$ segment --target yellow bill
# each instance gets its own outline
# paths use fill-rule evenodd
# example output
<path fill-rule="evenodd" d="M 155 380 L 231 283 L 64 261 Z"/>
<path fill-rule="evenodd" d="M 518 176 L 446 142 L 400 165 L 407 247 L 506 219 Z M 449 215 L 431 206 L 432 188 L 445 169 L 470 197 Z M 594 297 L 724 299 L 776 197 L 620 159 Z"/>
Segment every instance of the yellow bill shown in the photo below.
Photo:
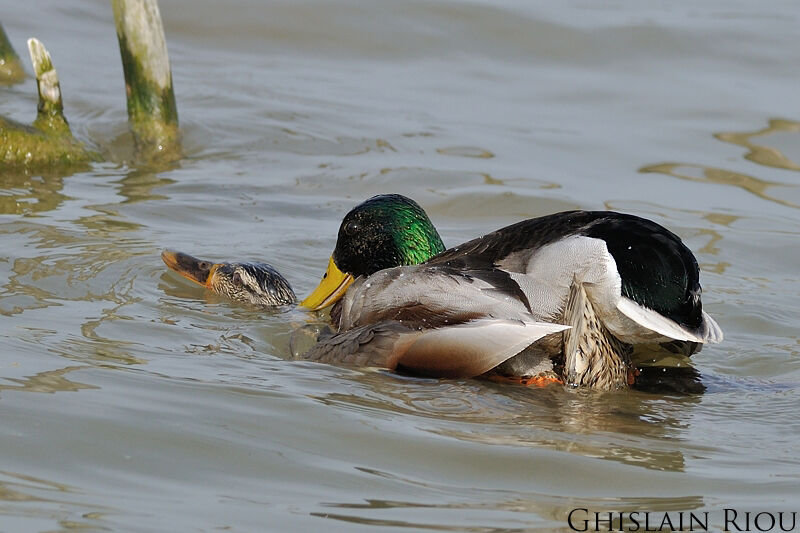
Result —
<path fill-rule="evenodd" d="M 344 294 L 349 286 L 353 281 L 353 276 L 340 271 L 331 256 L 326 272 L 317 288 L 305 299 L 299 305 L 314 310 L 319 310 L 331 305 L 340 299 Z"/>

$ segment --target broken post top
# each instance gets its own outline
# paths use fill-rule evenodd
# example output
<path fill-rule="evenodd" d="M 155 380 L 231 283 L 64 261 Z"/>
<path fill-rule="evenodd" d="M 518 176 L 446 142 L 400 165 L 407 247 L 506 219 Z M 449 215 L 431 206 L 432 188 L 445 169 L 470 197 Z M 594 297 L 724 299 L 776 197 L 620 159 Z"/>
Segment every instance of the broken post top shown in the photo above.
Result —
<path fill-rule="evenodd" d="M 45 130 L 61 131 L 67 133 L 69 132 L 69 126 L 63 114 L 63 104 L 58 76 L 53 64 L 49 53 L 42 43 L 36 38 L 30 38 L 27 42 L 29 51 L 37 82 L 39 98 L 37 119 L 34 124 L 40 129 Z"/>

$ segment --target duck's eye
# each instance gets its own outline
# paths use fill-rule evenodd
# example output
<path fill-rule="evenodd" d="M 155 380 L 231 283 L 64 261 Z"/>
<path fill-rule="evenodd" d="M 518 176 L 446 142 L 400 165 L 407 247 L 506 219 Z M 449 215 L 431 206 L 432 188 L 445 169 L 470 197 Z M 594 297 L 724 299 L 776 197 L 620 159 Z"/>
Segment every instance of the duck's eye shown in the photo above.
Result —
<path fill-rule="evenodd" d="M 210 262 L 206 261 L 200 261 L 199 264 L 199 268 L 202 270 L 209 270 L 211 267 L 212 266 Z"/>
<path fill-rule="evenodd" d="M 360 227 L 358 223 L 354 221 L 351 221 L 346 224 L 345 223 L 344 232 L 350 235 L 354 234 L 359 231 Z"/>
<path fill-rule="evenodd" d="M 235 272 L 232 277 L 232 282 L 236 285 L 241 285 L 242 283 L 241 274 L 240 276 L 239 272 Z"/>

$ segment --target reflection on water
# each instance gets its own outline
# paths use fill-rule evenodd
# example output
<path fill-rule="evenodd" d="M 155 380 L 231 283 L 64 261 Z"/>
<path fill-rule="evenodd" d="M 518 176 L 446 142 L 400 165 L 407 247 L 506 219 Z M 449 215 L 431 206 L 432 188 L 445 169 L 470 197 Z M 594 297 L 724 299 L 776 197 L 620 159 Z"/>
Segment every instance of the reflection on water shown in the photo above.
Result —
<path fill-rule="evenodd" d="M 470 146 L 452 146 L 454 147 L 438 148 L 437 152 L 444 155 L 448 155 L 486 159 L 490 159 L 496 156 L 490 151 L 482 148 Z"/>
<path fill-rule="evenodd" d="M 512 205 L 513 209 L 524 202 L 545 202 L 541 199 L 529 196 L 531 189 L 557 189 L 561 186 L 554 182 L 529 178 L 501 177 L 484 172 L 447 170 L 418 167 L 383 167 L 375 172 L 362 172 L 347 179 L 348 182 L 356 182 L 364 189 L 359 198 L 396 189 L 399 183 L 403 184 L 402 188 L 411 187 L 423 187 L 445 201 L 465 203 L 465 197 L 469 195 L 483 197 L 473 199 L 474 205 L 458 205 L 449 210 L 451 215 L 462 214 L 469 209 L 479 209 L 497 214 L 497 206 L 484 206 L 487 200 L 491 201 L 490 194 L 485 190 L 484 185 L 506 186 L 503 192 L 497 191 L 493 194 L 502 194 L 506 197 L 511 196 L 514 192 L 527 194 Z M 299 177 L 296 181 L 296 186 L 303 189 L 313 190 L 317 194 L 327 193 L 332 194 L 343 187 L 342 180 L 328 172 Z M 458 187 L 460 194 L 453 196 L 450 192 L 454 187 Z M 435 213 L 436 207 L 428 207 Z M 517 215 L 516 209 L 510 214 Z M 529 206 L 527 212 L 532 212 Z"/>
<path fill-rule="evenodd" d="M 683 453 L 673 445 L 662 442 L 658 445 L 653 444 L 665 439 L 669 441 L 675 433 L 685 428 L 682 416 L 688 416 L 688 405 L 683 403 L 686 410 L 679 419 L 664 415 L 659 406 L 654 408 L 647 402 L 620 408 L 619 399 L 599 396 L 583 398 L 570 398 L 572 391 L 557 390 L 546 402 L 516 406 L 520 412 L 536 414 L 511 417 L 507 425 L 494 422 L 487 428 L 465 430 L 461 427 L 435 429 L 435 433 L 486 444 L 541 447 L 583 456 L 599 458 L 656 470 L 679 472 L 684 470 L 685 462 Z M 597 405 L 606 405 L 606 408 L 597 409 Z M 628 434 L 628 439 L 619 436 Z"/>
<path fill-rule="evenodd" d="M 125 177 L 117 182 L 119 185 L 119 193 L 126 199 L 121 203 L 135 203 L 144 201 L 163 200 L 168 200 L 167 196 L 154 192 L 159 188 L 176 182 L 171 179 L 158 176 L 155 172 L 149 169 L 145 170 L 140 170 L 134 169 L 127 173 Z M 176 167 L 178 163 L 170 163 L 165 168 L 158 171 L 161 172 L 170 167 Z"/>
<path fill-rule="evenodd" d="M 67 485 L 50 481 L 19 473 L 4 471 L 0 471 L 0 500 L 7 501 L 54 501 L 48 499 L 35 496 L 29 492 L 31 490 L 62 493 L 69 493 L 75 491 Z"/>
<path fill-rule="evenodd" d="M 0 215 L 36 215 L 55 210 L 62 206 L 64 201 L 74 199 L 62 193 L 66 181 L 77 172 L 73 167 L 68 174 L 53 172 L 43 172 L 35 174 L 0 172 Z M 174 183 L 174 180 L 157 176 L 152 169 L 140 170 L 134 169 L 118 182 L 119 192 L 125 199 L 122 203 L 132 203 L 151 200 L 167 200 L 166 196 L 154 192 L 157 188 Z M 122 221 L 117 212 L 107 213 L 116 219 L 104 219 L 94 226 L 118 224 L 127 229 L 134 229 L 141 226 Z M 98 172 L 97 178 L 119 175 L 117 173 L 108 175 Z M 172 164 L 157 170 L 164 171 L 176 166 Z M 96 206 L 97 211 L 103 211 L 100 206 Z"/>
<path fill-rule="evenodd" d="M 799 205 L 775 193 L 768 193 L 769 189 L 776 187 L 794 187 L 796 183 L 779 182 L 762 179 L 746 174 L 725 169 L 689 163 L 662 163 L 640 167 L 639 173 L 660 173 L 686 180 L 726 185 L 740 188 L 763 199 L 796 209 Z M 757 144 L 751 139 L 761 137 L 760 142 L 765 143 L 771 139 L 773 143 L 779 140 L 788 141 L 800 154 L 800 123 L 781 119 L 770 119 L 768 127 L 754 132 L 726 132 L 713 134 L 719 140 L 746 147 L 750 150 L 744 157 L 751 161 L 765 166 L 789 170 L 800 170 L 800 166 L 788 157 L 777 147 L 764 144 Z M 781 135 L 790 135 L 790 139 L 780 139 Z"/>
<path fill-rule="evenodd" d="M 337 136 L 333 138 L 326 138 L 315 134 L 298 131 L 287 128 L 281 128 L 278 135 L 274 136 L 268 150 L 275 150 L 286 151 L 301 155 L 355 156 L 372 152 L 382 153 L 388 151 L 397 151 L 387 140 L 379 138 L 374 139 L 343 136 Z"/>
<path fill-rule="evenodd" d="M 84 227 L 86 232 L 76 232 L 47 225 L 20 223 L 6 224 L 0 232 L 8 242 L 19 242 L 19 246 L 11 249 L 4 281 L 0 287 L 0 313 L 9 316 L 26 314 L 35 327 L 61 324 L 48 337 L 62 340 L 49 348 L 53 351 L 70 359 L 84 361 L 86 357 L 135 364 L 143 361 L 127 352 L 137 341 L 102 335 L 101 330 L 119 321 L 131 320 L 124 309 L 141 301 L 141 297 L 135 295 L 135 283 L 142 270 L 140 257 L 154 255 L 153 249 L 145 243 L 119 236 L 119 230 L 132 231 L 130 226 L 108 223 L 104 216 L 100 221 L 89 215 L 74 221 L 78 228 Z M 72 309 L 72 313 L 66 313 L 61 309 Z M 109 239 L 117 244 L 109 247 Z M 64 324 L 71 325 L 65 332 Z"/>
<path fill-rule="evenodd" d="M 743 157 L 761 165 L 790 170 L 800 170 L 800 165 L 785 155 L 779 148 L 765 144 L 770 140 L 774 141 L 783 134 L 791 134 L 794 149 L 800 154 L 800 122 L 782 119 L 770 119 L 767 127 L 753 132 L 725 132 L 713 134 L 716 138 L 722 141 L 742 146 L 750 151 Z M 758 143 L 753 141 L 754 137 L 762 139 L 757 139 Z"/>
<path fill-rule="evenodd" d="M 646 509 L 653 512 L 686 511 L 702 508 L 705 502 L 703 497 L 698 495 L 666 498 L 613 497 L 600 500 L 574 496 L 565 496 L 529 491 L 514 491 L 467 488 L 411 478 L 376 469 L 356 467 L 361 472 L 408 486 L 408 492 L 415 493 L 430 491 L 452 495 L 450 502 L 432 503 L 426 501 L 365 499 L 355 502 L 324 502 L 322 506 L 336 509 L 336 512 L 310 513 L 314 516 L 359 524 L 422 528 L 446 531 L 454 530 L 484 532 L 507 531 L 570 531 L 563 520 L 571 510 L 577 508 L 586 508 L 596 512 L 612 512 L 622 510 Z M 414 514 L 414 510 L 433 509 L 456 512 L 450 516 L 450 525 L 424 523 L 408 518 Z M 526 518 L 530 513 L 552 522 L 548 527 L 532 527 Z M 507 511 L 518 515 L 510 518 L 501 512 Z M 501 521 L 509 525 L 501 528 L 497 524 Z"/>
<path fill-rule="evenodd" d="M 0 172 L 0 214 L 17 215 L 29 215 L 53 210 L 58 208 L 63 202 L 69 198 L 61 193 L 64 183 L 65 176 L 61 174 L 49 174 L 45 173 L 34 175 Z"/>
<path fill-rule="evenodd" d="M 718 245 L 723 238 L 721 233 L 715 229 L 708 227 L 698 229 L 698 234 L 710 236 L 708 242 L 699 251 L 700 253 L 714 255 L 718 255 L 720 251 Z M 743 218 L 736 215 L 709 212 L 702 214 L 703 218 L 713 224 L 729 227 L 735 222 Z M 714 263 L 704 262 L 700 264 L 701 269 L 719 274 L 724 274 L 726 270 L 731 264 L 726 261 L 718 261 Z"/>
<path fill-rule="evenodd" d="M 92 385 L 72 381 L 63 376 L 68 373 L 86 367 L 82 366 L 73 366 L 55 370 L 41 372 L 25 378 L 2 378 L 19 385 L 8 385 L 0 383 L 0 391 L 8 390 L 45 393 L 51 393 L 69 391 L 73 392 L 85 389 L 98 389 L 99 387 Z"/>
<path fill-rule="evenodd" d="M 543 448 L 612 460 L 657 470 L 682 471 L 685 464 L 683 453 L 667 442 L 674 441 L 675 435 L 686 429 L 692 406 L 701 402 L 698 396 L 681 397 L 670 409 L 665 409 L 660 397 L 635 392 L 613 393 L 566 389 L 559 386 L 540 388 L 513 387 L 474 380 L 466 381 L 432 380 L 387 375 L 381 372 L 364 372 L 357 381 L 363 386 L 355 393 L 332 392 L 315 398 L 324 404 L 362 411 L 390 411 L 417 418 L 437 421 L 426 431 L 462 440 L 488 444 Z M 623 445 L 620 435 L 628 435 Z"/>
<path fill-rule="evenodd" d="M 80 491 L 76 487 L 16 472 L 0 471 L 0 502 L 10 502 L 6 505 L 0 504 L 0 514 L 5 515 L 4 525 L 15 524 L 11 517 L 20 517 L 26 519 L 46 520 L 48 524 L 54 522 L 60 527 L 57 531 L 104 531 L 108 529 L 98 524 L 107 510 L 95 505 L 90 507 L 93 511 L 86 511 L 87 505 L 68 500 Z M 72 513 L 65 509 L 76 507 L 85 509 L 79 520 L 72 518 Z M 10 505 L 19 502 L 26 506 Z M 38 506 L 31 506 L 34 501 Z"/>
<path fill-rule="evenodd" d="M 793 185 L 784 183 L 760 179 L 749 175 L 720 168 L 709 167 L 701 165 L 684 163 L 663 163 L 639 168 L 640 173 L 659 173 L 690 181 L 727 185 L 740 188 L 763 199 L 792 208 L 800 208 L 797 204 L 774 195 L 768 194 L 768 189 L 778 186 L 789 187 Z"/>

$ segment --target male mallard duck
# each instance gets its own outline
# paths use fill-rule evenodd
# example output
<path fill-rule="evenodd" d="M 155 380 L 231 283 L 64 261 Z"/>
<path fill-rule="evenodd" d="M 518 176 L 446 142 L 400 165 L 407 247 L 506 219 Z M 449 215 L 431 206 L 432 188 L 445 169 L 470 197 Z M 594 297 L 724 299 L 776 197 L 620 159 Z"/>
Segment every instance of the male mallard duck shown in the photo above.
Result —
<path fill-rule="evenodd" d="M 471 377 L 487 373 L 521 380 L 556 376 L 570 385 L 609 389 L 628 387 L 636 376 L 629 359 L 634 346 L 664 344 L 690 355 L 705 343 L 722 341 L 722 333 L 713 319 L 702 310 L 698 265 L 693 255 L 677 236 L 654 222 L 636 216 L 607 211 L 571 211 L 525 220 L 447 250 L 425 212 L 414 201 L 399 195 L 381 195 L 360 204 L 345 217 L 340 227 L 337 242 L 321 284 L 300 304 L 315 311 L 338 302 L 331 315 L 338 332 L 319 342 L 302 357 L 312 360 L 384 367 L 432 376 Z"/>
<path fill-rule="evenodd" d="M 216 263 L 196 258 L 184 253 L 164 250 L 161 255 L 163 261 L 169 268 L 188 279 L 235 300 L 268 307 L 294 303 L 297 299 L 287 280 L 270 265 L 265 263 L 252 263 L 234 262 Z"/>

